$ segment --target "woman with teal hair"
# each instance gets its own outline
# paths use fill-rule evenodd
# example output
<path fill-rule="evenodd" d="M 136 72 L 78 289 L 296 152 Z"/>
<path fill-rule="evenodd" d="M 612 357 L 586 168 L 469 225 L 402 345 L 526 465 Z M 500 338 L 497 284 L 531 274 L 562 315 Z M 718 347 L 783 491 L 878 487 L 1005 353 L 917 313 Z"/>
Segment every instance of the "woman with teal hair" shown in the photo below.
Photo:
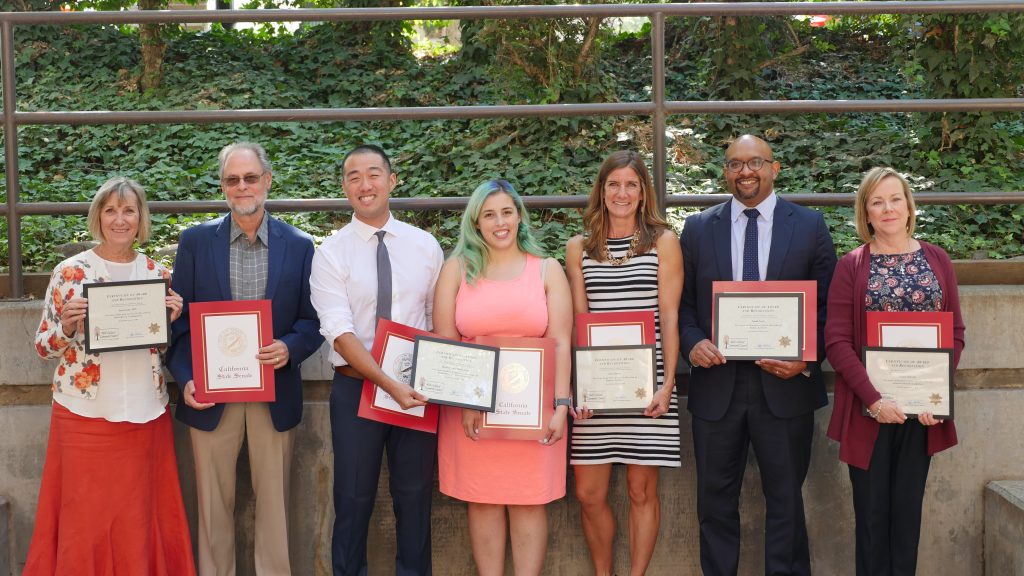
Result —
<path fill-rule="evenodd" d="M 472 549 L 479 575 L 503 575 L 507 534 L 511 536 L 515 575 L 540 575 L 547 547 L 547 518 L 545 504 L 566 495 L 566 445 L 563 441 L 570 396 L 570 343 L 572 308 L 569 284 L 558 260 L 544 257 L 530 231 L 528 216 L 521 198 L 506 180 L 491 180 L 480 185 L 471 196 L 462 219 L 458 243 L 442 269 L 435 293 L 433 315 L 434 331 L 444 337 L 469 341 L 479 336 L 540 337 L 555 339 L 555 394 L 557 407 L 540 441 L 479 439 L 482 412 L 443 406 L 438 432 L 440 491 L 468 503 L 468 520 Z"/>

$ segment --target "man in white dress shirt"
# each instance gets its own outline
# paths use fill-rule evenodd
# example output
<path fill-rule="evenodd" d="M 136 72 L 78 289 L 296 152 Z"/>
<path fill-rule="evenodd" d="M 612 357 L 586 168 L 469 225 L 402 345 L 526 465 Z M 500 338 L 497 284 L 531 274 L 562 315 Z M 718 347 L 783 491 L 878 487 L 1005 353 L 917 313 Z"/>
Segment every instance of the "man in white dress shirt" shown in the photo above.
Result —
<path fill-rule="evenodd" d="M 426 399 L 409 386 L 386 375 L 370 355 L 378 315 L 418 329 L 430 330 L 434 288 L 444 257 L 438 242 L 428 233 L 394 218 L 389 211 L 389 197 L 397 182 L 387 154 L 378 146 L 362 145 L 347 153 L 342 162 L 342 186 L 354 212 L 352 221 L 326 240 L 314 256 L 310 281 L 312 301 L 321 321 L 321 333 L 332 345 L 330 360 L 336 369 L 329 403 L 334 454 L 334 494 L 335 518 L 332 541 L 332 560 L 334 576 L 367 575 L 367 532 L 375 500 L 382 454 L 387 450 L 391 491 L 396 517 L 396 575 L 431 575 L 430 516 L 436 449 L 436 435 L 359 418 L 357 413 L 364 377 L 374 382 L 405 408 L 424 405 Z"/>

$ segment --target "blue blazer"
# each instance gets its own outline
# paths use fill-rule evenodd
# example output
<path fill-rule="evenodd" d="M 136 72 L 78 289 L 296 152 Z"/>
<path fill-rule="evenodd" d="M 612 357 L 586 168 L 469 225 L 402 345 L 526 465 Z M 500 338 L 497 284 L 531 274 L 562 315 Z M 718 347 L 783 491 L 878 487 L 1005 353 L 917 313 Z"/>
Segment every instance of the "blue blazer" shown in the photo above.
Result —
<path fill-rule="evenodd" d="M 275 372 L 276 401 L 268 405 L 275 429 L 281 432 L 293 428 L 300 422 L 303 408 L 302 383 L 299 364 L 320 348 L 323 338 L 319 333 L 319 320 L 310 300 L 309 279 L 314 248 L 312 238 L 307 234 L 268 215 L 269 267 L 265 298 L 272 301 L 273 337 L 285 343 L 289 351 L 289 363 Z M 172 288 L 184 298 L 183 315 L 173 324 L 173 340 L 167 356 L 167 366 L 180 387 L 193 378 L 189 316 L 189 303 L 195 302 L 232 300 L 229 276 L 229 238 L 231 222 L 227 215 L 185 230 L 180 237 L 172 277 Z M 211 431 L 217 427 L 224 408 L 222 403 L 205 410 L 195 410 L 179 400 L 175 414 L 177 419 L 200 430 Z"/>
<path fill-rule="evenodd" d="M 824 357 L 824 330 L 828 288 L 837 261 L 832 239 L 821 213 L 793 204 L 779 196 L 773 218 L 772 241 L 765 280 L 817 280 L 817 318 L 818 362 L 808 363 L 810 378 L 799 374 L 787 382 L 761 370 L 760 374 L 768 407 L 776 417 L 786 418 L 812 412 L 828 403 L 819 363 Z M 730 202 L 724 202 L 687 219 L 680 239 L 684 260 L 684 283 L 679 322 L 681 354 L 686 361 L 694 345 L 712 334 L 712 281 L 732 279 Z M 688 408 L 695 416 L 715 422 L 723 417 L 730 404 L 734 387 L 736 362 L 732 361 L 712 368 L 690 367 Z"/>

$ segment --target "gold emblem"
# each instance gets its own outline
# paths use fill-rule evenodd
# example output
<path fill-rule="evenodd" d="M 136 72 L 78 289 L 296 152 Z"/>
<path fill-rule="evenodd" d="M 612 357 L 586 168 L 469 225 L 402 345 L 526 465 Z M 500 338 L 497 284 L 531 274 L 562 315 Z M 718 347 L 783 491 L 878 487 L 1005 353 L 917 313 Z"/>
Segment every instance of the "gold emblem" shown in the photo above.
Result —
<path fill-rule="evenodd" d="M 483 395 L 483 390 L 478 385 L 473 391 L 474 396 L 478 399 L 482 399 Z"/>
<path fill-rule="evenodd" d="M 636 388 L 635 394 L 638 399 L 646 399 L 647 395 L 646 389 L 642 388 L 638 388 L 637 390 Z"/>
<path fill-rule="evenodd" d="M 780 346 L 784 348 L 788 348 L 791 344 L 791 340 L 788 336 L 784 336 L 780 337 L 779 342 Z"/>
<path fill-rule="evenodd" d="M 500 369 L 498 377 L 499 385 L 504 392 L 511 394 L 516 394 L 520 393 L 526 389 L 530 383 L 530 375 L 526 367 L 518 363 L 507 363 Z"/>
<path fill-rule="evenodd" d="M 218 341 L 218 349 L 225 355 L 231 357 L 237 356 L 243 352 L 247 346 L 247 337 L 239 328 L 233 327 L 228 327 L 219 334 Z"/>
<path fill-rule="evenodd" d="M 149 332 L 152 334 L 157 334 L 159 331 L 159 325 L 156 323 L 152 323 L 149 327 Z"/>
<path fill-rule="evenodd" d="M 937 405 L 941 403 L 943 399 L 942 395 L 935 393 L 930 396 L 930 401 L 933 405 Z"/>

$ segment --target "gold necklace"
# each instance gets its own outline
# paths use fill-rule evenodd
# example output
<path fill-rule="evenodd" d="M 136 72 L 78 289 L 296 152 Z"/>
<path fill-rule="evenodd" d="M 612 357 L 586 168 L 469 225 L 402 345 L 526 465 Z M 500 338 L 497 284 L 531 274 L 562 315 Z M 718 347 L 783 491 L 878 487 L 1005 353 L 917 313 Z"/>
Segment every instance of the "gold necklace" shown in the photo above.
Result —
<path fill-rule="evenodd" d="M 608 248 L 607 239 L 603 249 L 604 259 L 609 262 L 612 266 L 619 266 L 626 263 L 635 255 L 635 251 L 639 243 L 640 237 L 640 230 L 638 227 L 633 235 L 627 250 L 623 257 L 617 258 L 612 257 Z"/>

